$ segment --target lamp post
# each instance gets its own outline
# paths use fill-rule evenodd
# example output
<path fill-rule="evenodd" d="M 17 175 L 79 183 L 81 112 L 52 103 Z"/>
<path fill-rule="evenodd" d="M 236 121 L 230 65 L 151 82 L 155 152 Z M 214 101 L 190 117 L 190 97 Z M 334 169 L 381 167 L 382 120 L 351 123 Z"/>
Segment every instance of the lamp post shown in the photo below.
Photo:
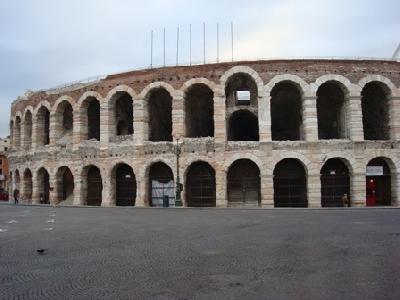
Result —
<path fill-rule="evenodd" d="M 179 139 L 176 139 L 176 172 L 177 176 L 176 181 L 176 193 L 175 206 L 177 207 L 181 207 L 182 205 L 181 194 L 182 188 L 182 184 L 180 183 L 179 166 L 179 160 L 181 152 L 181 149 L 179 143 Z"/>

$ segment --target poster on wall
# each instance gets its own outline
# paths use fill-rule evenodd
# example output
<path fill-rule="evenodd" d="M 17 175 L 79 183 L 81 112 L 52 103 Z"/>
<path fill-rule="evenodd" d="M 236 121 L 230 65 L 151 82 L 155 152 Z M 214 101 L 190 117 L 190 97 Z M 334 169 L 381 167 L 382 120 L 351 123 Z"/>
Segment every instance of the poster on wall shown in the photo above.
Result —
<path fill-rule="evenodd" d="M 367 166 L 366 175 L 369 176 L 382 176 L 384 175 L 383 170 L 383 166 Z"/>

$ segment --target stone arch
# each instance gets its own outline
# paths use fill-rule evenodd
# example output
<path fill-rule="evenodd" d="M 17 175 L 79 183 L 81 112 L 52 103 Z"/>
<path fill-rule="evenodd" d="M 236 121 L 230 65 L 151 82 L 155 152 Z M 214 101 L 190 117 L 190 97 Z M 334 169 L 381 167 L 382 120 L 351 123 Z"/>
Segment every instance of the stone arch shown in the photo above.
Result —
<path fill-rule="evenodd" d="M 181 92 L 185 95 L 192 86 L 197 84 L 201 84 L 206 85 L 213 93 L 215 98 L 216 97 L 224 95 L 222 90 L 218 85 L 211 81 L 206 78 L 194 78 L 185 82 L 180 89 Z"/>
<path fill-rule="evenodd" d="M 390 92 L 390 96 L 396 96 L 397 94 L 397 89 L 396 87 L 389 78 L 386 77 L 381 75 L 368 75 L 359 80 L 358 85 L 359 86 L 361 90 L 365 87 L 365 85 L 371 82 L 379 82 L 385 86 L 387 87 L 387 88 Z"/>
<path fill-rule="evenodd" d="M 99 93 L 93 91 L 85 92 L 79 100 L 75 109 L 77 113 L 79 141 L 95 139 L 95 140 L 100 141 L 100 137 L 101 111 L 100 107 L 102 102 L 104 101 L 102 97 Z"/>
<path fill-rule="evenodd" d="M 33 176 L 32 172 L 29 168 L 25 168 L 23 175 L 23 197 L 26 202 L 30 203 L 32 202 L 33 192 Z"/>
<path fill-rule="evenodd" d="M 81 175 L 81 179 L 82 181 L 81 186 L 81 190 L 82 204 L 90 206 L 101 206 L 102 200 L 103 183 L 102 181 L 101 168 L 94 164 L 89 164 L 82 168 Z"/>
<path fill-rule="evenodd" d="M 274 165 L 273 175 L 274 191 L 274 207 L 308 207 L 307 190 L 307 167 L 304 162 L 296 158 L 285 158 L 282 159 Z"/>
<path fill-rule="evenodd" d="M 236 161 L 240 159 L 246 159 L 251 161 L 256 164 L 260 171 L 261 176 L 262 175 L 266 175 L 263 172 L 265 168 L 264 169 L 264 164 L 261 160 L 261 159 L 254 155 L 249 153 L 242 154 L 238 153 L 237 153 L 225 159 L 223 166 L 224 172 L 228 172 L 230 166 Z"/>
<path fill-rule="evenodd" d="M 362 169 L 357 162 L 351 155 L 338 151 L 333 151 L 331 152 L 326 153 L 322 156 L 321 157 L 321 161 L 320 168 L 322 168 L 326 161 L 330 159 L 339 159 L 345 164 L 349 171 L 350 176 L 358 172 L 361 172 Z"/>
<path fill-rule="evenodd" d="M 252 160 L 240 158 L 241 159 L 236 160 L 228 167 L 227 174 L 227 192 L 228 206 L 234 206 L 257 207 L 261 205 L 261 179 L 260 181 L 261 170 L 257 164 Z"/>
<path fill-rule="evenodd" d="M 49 112 L 50 114 L 51 109 L 51 105 L 48 100 L 43 100 L 39 102 L 34 109 L 33 113 L 34 117 L 38 117 L 37 116 L 38 111 L 42 108 L 40 107 L 45 107 Z"/>
<path fill-rule="evenodd" d="M 285 159 L 294 159 L 300 162 L 302 165 L 305 171 L 306 175 L 311 174 L 314 172 L 318 172 L 316 168 L 313 165 L 309 158 L 302 154 L 294 151 L 284 151 L 275 156 L 271 159 L 269 160 L 268 164 L 272 168 L 268 168 L 268 175 L 272 176 L 273 174 L 273 169 L 279 162 Z"/>
<path fill-rule="evenodd" d="M 275 85 L 281 82 L 285 82 L 286 81 L 290 82 L 294 84 L 298 87 L 302 94 L 303 95 L 307 93 L 310 87 L 308 83 L 306 82 L 300 77 L 296 75 L 290 74 L 280 74 L 282 75 L 277 75 L 272 78 L 265 86 L 265 91 L 266 95 L 270 95 L 271 92 Z"/>
<path fill-rule="evenodd" d="M 115 164 L 111 170 L 111 180 L 112 200 L 114 205 L 121 206 L 135 206 L 137 194 L 137 183 L 135 174 L 132 166 L 129 164 L 121 161 Z"/>
<path fill-rule="evenodd" d="M 38 193 L 37 195 L 37 199 L 36 201 L 41 204 L 50 204 L 50 180 L 49 182 L 50 176 L 48 171 L 45 167 L 41 167 L 37 169 L 36 176 L 36 180 L 35 185 L 36 183 Z"/>
<path fill-rule="evenodd" d="M 310 89 L 311 87 L 312 91 L 316 92 L 321 85 L 327 82 L 332 81 L 340 83 L 346 92 L 349 94 L 351 89 L 352 85 L 349 79 L 346 77 L 342 75 L 328 74 L 318 77 L 315 81 L 315 82 L 310 84 Z"/>
<path fill-rule="evenodd" d="M 156 81 L 158 82 L 153 82 L 147 85 L 141 92 L 138 97 L 140 99 L 148 99 L 152 91 L 157 89 L 162 88 L 166 90 L 173 98 L 176 96 L 176 90 L 169 84 L 165 82 L 161 81 Z"/>
<path fill-rule="evenodd" d="M 148 190 L 148 197 L 146 197 L 149 206 L 163 206 L 164 197 L 168 197 L 168 203 L 171 207 L 175 205 L 175 186 L 174 173 L 170 165 L 160 160 L 154 162 L 147 166 L 147 172 L 148 174 L 146 182 L 146 190 Z"/>
<path fill-rule="evenodd" d="M 258 90 L 258 97 L 263 97 L 264 95 L 264 85 L 263 81 L 257 72 L 253 69 L 247 66 L 234 66 L 228 70 L 221 76 L 220 80 L 221 86 L 225 87 L 230 78 L 236 74 L 239 73 L 247 74 L 249 76 L 254 80 L 257 86 Z"/>
<path fill-rule="evenodd" d="M 216 174 L 215 170 L 207 161 L 198 160 L 190 164 L 185 171 L 185 197 L 187 206 L 194 207 L 216 207 Z"/>
<path fill-rule="evenodd" d="M 64 95 L 59 98 L 53 106 L 51 113 L 54 119 L 54 127 L 52 127 L 53 133 L 54 138 L 59 141 L 62 139 L 63 143 L 67 144 L 72 142 L 73 127 L 74 104 L 72 98 Z"/>
<path fill-rule="evenodd" d="M 72 205 L 74 200 L 75 188 L 75 183 L 74 176 L 70 167 L 64 165 L 57 168 L 55 176 L 56 182 L 56 198 L 57 196 L 56 202 L 58 203 L 63 202 L 66 204 Z"/>
<path fill-rule="evenodd" d="M 74 99 L 72 97 L 65 95 L 61 95 L 56 101 L 52 107 L 50 111 L 51 114 L 55 114 L 59 109 L 61 104 L 65 101 L 69 103 L 69 104 L 73 109 L 74 105 Z"/>
<path fill-rule="evenodd" d="M 42 101 L 37 107 L 34 114 L 33 129 L 35 132 L 36 140 L 34 141 L 35 145 L 39 146 L 48 145 L 50 141 L 50 106 L 49 102 L 45 101 Z"/>

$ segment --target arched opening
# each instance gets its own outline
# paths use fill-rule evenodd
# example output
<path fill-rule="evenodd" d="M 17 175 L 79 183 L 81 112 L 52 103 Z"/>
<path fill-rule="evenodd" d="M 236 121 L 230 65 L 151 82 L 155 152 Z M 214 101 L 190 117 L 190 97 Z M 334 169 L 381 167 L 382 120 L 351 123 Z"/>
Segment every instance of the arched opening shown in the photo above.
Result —
<path fill-rule="evenodd" d="M 347 137 L 346 120 L 347 119 L 346 112 L 346 95 L 343 88 L 339 83 L 333 81 L 329 81 L 319 86 L 317 93 L 317 103 L 318 125 L 318 133 L 319 139 L 341 139 Z"/>
<path fill-rule="evenodd" d="M 389 116 L 388 89 L 381 84 L 377 82 L 370 82 L 365 85 L 361 93 L 362 97 L 362 112 L 363 118 L 364 140 L 389 140 L 390 138 Z"/>
<path fill-rule="evenodd" d="M 302 125 L 302 96 L 298 87 L 293 82 L 285 81 L 276 84 L 271 92 L 271 122 L 272 140 L 282 141 L 287 140 L 293 141 L 296 140 L 300 140 L 303 138 Z"/>
<path fill-rule="evenodd" d="M 49 179 L 49 175 L 46 169 L 42 168 L 38 171 L 37 179 L 37 183 L 39 196 L 39 203 L 44 204 L 49 204 L 50 202 L 49 196 L 50 188 Z"/>
<path fill-rule="evenodd" d="M 115 131 L 117 136 L 132 135 L 133 133 L 133 101 L 131 96 L 126 92 L 119 92 L 113 96 L 113 101 L 115 101 L 115 111 L 114 109 L 115 117 Z"/>
<path fill-rule="evenodd" d="M 188 90 L 185 95 L 185 115 L 186 133 L 186 137 L 196 138 L 203 137 L 214 137 L 214 121 L 213 114 L 214 116 L 213 99 L 213 91 L 209 87 L 204 84 L 193 84 Z"/>
<path fill-rule="evenodd" d="M 186 176 L 186 196 L 187 206 L 192 207 L 216 207 L 216 190 L 215 171 L 208 163 L 199 161 L 194 163 L 190 166 Z"/>
<path fill-rule="evenodd" d="M 15 173 L 15 177 L 14 181 L 15 179 L 15 184 L 13 193 L 14 199 L 16 196 L 18 200 L 19 199 L 21 195 L 20 192 L 20 182 L 21 180 L 19 170 L 16 170 Z"/>
<path fill-rule="evenodd" d="M 386 162 L 384 158 L 379 157 L 373 159 L 367 164 L 366 173 L 366 206 L 390 206 L 392 201 L 391 196 L 391 172 L 390 168 Z"/>
<path fill-rule="evenodd" d="M 161 141 L 172 141 L 172 98 L 168 91 L 162 88 L 160 88 L 152 91 L 149 97 L 148 103 L 149 109 L 149 140 L 154 142 Z"/>
<path fill-rule="evenodd" d="M 83 125 L 84 129 L 85 139 L 90 140 L 95 140 L 100 141 L 100 102 L 94 97 L 88 97 L 83 103 L 84 112 L 84 116 Z"/>
<path fill-rule="evenodd" d="M 32 178 L 32 174 L 30 170 L 31 169 L 26 169 L 23 175 L 24 193 L 23 197 L 25 201 L 30 202 L 28 203 L 32 202 L 33 187 Z"/>
<path fill-rule="evenodd" d="M 71 171 L 68 167 L 64 166 L 59 168 L 56 175 L 57 185 L 57 202 L 59 203 L 64 201 L 69 204 L 73 204 L 74 188 L 74 179 L 73 175 Z"/>
<path fill-rule="evenodd" d="M 56 123 L 55 132 L 56 130 L 55 138 L 60 141 L 66 143 L 72 143 L 73 121 L 73 110 L 72 106 L 67 100 L 61 102 L 58 106 L 56 110 L 55 117 Z"/>
<path fill-rule="evenodd" d="M 31 148 L 32 140 L 32 114 L 29 110 L 27 111 L 26 112 L 24 118 L 24 134 L 23 132 L 24 139 L 23 143 L 25 148 L 29 149 Z"/>
<path fill-rule="evenodd" d="M 247 110 L 239 110 L 234 112 L 231 116 L 229 120 L 229 124 L 228 141 L 259 141 L 259 134 L 258 119 L 254 114 Z"/>
<path fill-rule="evenodd" d="M 339 207 L 344 206 L 344 202 L 348 201 L 350 204 L 350 180 L 349 171 L 346 165 L 341 159 L 337 158 L 331 158 L 325 162 L 321 170 L 321 203 L 322 207 Z"/>
<path fill-rule="evenodd" d="M 225 87 L 226 104 L 227 108 L 243 105 L 249 106 L 257 108 L 258 104 L 258 88 L 256 83 L 252 77 L 248 74 L 244 73 L 236 73 L 229 78 Z"/>
<path fill-rule="evenodd" d="M 307 187 L 306 172 L 301 162 L 296 159 L 287 158 L 280 161 L 275 167 L 273 175 L 274 175 L 274 207 L 308 207 L 307 194 Z"/>
<path fill-rule="evenodd" d="M 252 161 L 248 159 L 239 159 L 234 162 L 230 167 L 228 171 L 227 178 L 227 184 L 228 188 L 227 192 L 228 196 L 228 202 L 229 206 L 245 206 L 256 207 L 260 205 L 261 198 L 260 195 L 260 171 L 257 165 Z"/>
<path fill-rule="evenodd" d="M 162 162 L 158 162 L 153 164 L 150 168 L 149 176 L 150 198 L 150 206 L 162 207 L 164 199 L 168 198 L 168 202 L 170 206 L 175 206 L 175 186 L 173 174 L 171 168 Z"/>
<path fill-rule="evenodd" d="M 37 116 L 37 133 L 36 137 L 38 146 L 48 145 L 50 140 L 49 137 L 50 120 L 49 119 L 50 115 L 49 111 L 46 107 L 42 106 L 38 109 Z"/>
<path fill-rule="evenodd" d="M 14 144 L 16 148 L 19 148 L 21 145 L 21 119 L 18 115 L 15 120 L 14 137 Z"/>
<path fill-rule="evenodd" d="M 133 170 L 129 165 L 125 164 L 121 164 L 115 167 L 115 188 L 116 206 L 134 206 L 136 198 L 136 181 L 135 176 Z"/>
<path fill-rule="evenodd" d="M 101 206 L 102 198 L 102 193 L 103 187 L 101 173 L 99 168 L 95 166 L 91 165 L 84 169 L 84 175 L 86 179 L 86 184 L 83 189 L 83 195 L 87 206 Z"/>

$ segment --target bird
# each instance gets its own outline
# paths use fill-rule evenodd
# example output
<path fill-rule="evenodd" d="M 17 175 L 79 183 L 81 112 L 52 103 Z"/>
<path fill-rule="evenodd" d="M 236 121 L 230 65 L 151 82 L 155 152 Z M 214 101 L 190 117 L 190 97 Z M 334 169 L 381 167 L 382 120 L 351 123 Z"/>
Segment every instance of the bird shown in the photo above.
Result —
<path fill-rule="evenodd" d="M 37 251 L 36 249 L 37 253 L 41 255 L 45 253 L 45 251 L 49 250 L 47 249 L 37 249 Z"/>

